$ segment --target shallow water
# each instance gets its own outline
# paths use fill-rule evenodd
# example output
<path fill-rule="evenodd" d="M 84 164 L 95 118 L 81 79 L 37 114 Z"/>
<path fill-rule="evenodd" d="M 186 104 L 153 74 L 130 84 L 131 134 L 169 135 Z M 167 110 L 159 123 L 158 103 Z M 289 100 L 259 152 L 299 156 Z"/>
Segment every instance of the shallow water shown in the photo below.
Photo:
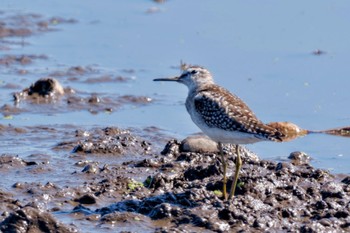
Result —
<path fill-rule="evenodd" d="M 217 82 L 242 98 L 263 121 L 290 121 L 308 129 L 323 129 L 350 125 L 350 112 L 348 107 L 350 78 L 348 62 L 350 31 L 346 30 L 350 17 L 348 13 L 350 3 L 343 1 L 335 3 L 331 2 L 308 1 L 297 4 L 255 1 L 254 5 L 243 2 L 222 1 L 218 4 L 208 0 L 200 1 L 170 1 L 163 4 L 157 4 L 150 1 L 104 1 L 102 5 L 92 1 L 47 1 L 27 2 L 15 0 L 1 0 L 1 10 L 7 14 L 34 13 L 48 17 L 57 16 L 76 19 L 78 23 L 57 25 L 57 31 L 20 39 L 30 44 L 25 46 L 15 45 L 5 54 L 44 54 L 48 56 L 48 60 L 38 60 L 24 68 L 30 73 L 21 77 L 13 67 L 1 67 L 1 83 L 19 83 L 21 90 L 37 79 L 58 70 L 65 70 L 72 66 L 91 66 L 104 73 L 126 76 L 132 80 L 125 83 L 97 83 L 71 82 L 63 76 L 60 80 L 62 84 L 83 92 L 115 97 L 127 94 L 147 96 L 153 99 L 153 103 L 139 106 L 126 105 L 111 113 L 91 114 L 87 111 L 59 112 L 30 111 L 16 115 L 11 119 L 1 119 L 0 124 L 10 124 L 16 126 L 51 125 L 69 124 L 89 127 L 97 125 L 141 128 L 155 126 L 180 139 L 199 130 L 191 121 L 183 105 L 187 92 L 184 86 L 167 83 L 153 83 L 152 78 L 176 75 L 180 70 L 173 68 L 179 65 L 180 60 L 190 63 L 203 65 L 212 71 Z M 312 164 L 317 167 L 329 169 L 336 173 L 350 173 L 350 161 L 349 138 L 315 135 L 282 144 L 264 143 L 248 146 L 263 158 L 285 160 L 290 152 L 297 150 L 306 151 L 313 159 Z M 11 93 L 19 90 L 2 88 L 0 95 L 1 105 L 12 103 Z M 35 151 L 45 153 L 51 150 L 44 140 L 35 145 Z M 16 153 L 29 155 L 30 145 L 19 142 Z M 156 7 L 160 12 L 146 13 L 151 7 Z M 326 53 L 319 55 L 312 54 L 318 49 Z M 9 151 L 5 142 L 3 152 Z"/>
<path fill-rule="evenodd" d="M 225 0 L 218 3 L 209 0 L 193 1 L 170 1 L 160 5 L 151 1 L 117 1 L 109 0 L 98 3 L 94 1 L 36 1 L 2 0 L 0 4 L 0 17 L 22 14 L 35 13 L 47 18 L 57 16 L 78 21 L 74 23 L 53 25 L 54 31 L 21 38 L 11 38 L 10 50 L 0 50 L 2 54 L 24 54 L 47 55 L 48 59 L 38 59 L 27 65 L 0 66 L 0 106 L 13 104 L 12 93 L 22 90 L 40 78 L 59 73 L 56 77 L 64 87 L 71 87 L 82 97 L 89 97 L 92 93 L 115 104 L 112 112 L 100 110 L 92 113 L 86 108 L 76 109 L 70 108 L 60 99 L 53 105 L 35 105 L 20 101 L 19 106 L 24 112 L 6 117 L 0 117 L 0 124 L 24 128 L 26 133 L 1 132 L 1 154 L 16 154 L 28 161 L 51 162 L 48 167 L 56 173 L 51 177 L 52 172 L 29 167 L 24 170 L 9 169 L 1 183 L 1 189 L 12 190 L 12 186 L 16 181 L 40 183 L 53 182 L 59 186 L 80 186 L 84 180 L 71 180 L 71 173 L 82 170 L 71 161 L 93 158 L 75 157 L 69 152 L 51 149 L 58 143 L 74 135 L 74 129 L 89 129 L 95 126 L 103 127 L 112 126 L 131 128 L 135 133 L 149 137 L 151 142 L 154 134 L 161 134 L 154 142 L 160 151 L 168 138 L 174 137 L 180 139 L 200 131 L 192 122 L 183 105 L 187 93 L 186 86 L 170 83 L 154 83 L 151 79 L 179 74 L 180 61 L 202 65 L 211 70 L 217 82 L 242 98 L 264 122 L 289 121 L 307 129 L 316 130 L 350 125 L 350 111 L 348 107 L 350 82 L 348 61 L 350 34 L 348 28 L 350 3 L 343 1 L 334 2 L 302 1 L 292 3 L 267 1 L 241 2 Z M 349 138 L 320 135 L 312 135 L 290 142 L 281 144 L 266 142 L 248 146 L 262 158 L 284 161 L 292 151 L 304 151 L 312 157 L 312 163 L 315 167 L 328 169 L 335 173 L 350 173 L 350 161 Z M 96 227 L 89 221 L 73 219 L 70 205 L 65 212 L 54 212 L 55 216 L 67 224 L 73 222 L 86 231 L 110 232 L 113 227 L 109 225 Z M 123 95 L 144 96 L 153 99 L 149 104 L 123 102 Z M 89 82 L 88 79 L 102 76 L 125 77 L 126 82 Z M 100 157 L 92 159 L 103 164 L 120 164 L 128 157 Z M 133 226 L 134 231 L 145 230 L 153 232 L 156 222 L 142 222 L 140 226 Z M 70 67 L 80 66 L 86 71 L 82 74 L 66 74 Z M 144 180 L 147 174 L 134 174 L 140 180 Z M 312 54 L 316 50 L 324 51 L 319 55 Z M 19 74 L 19 70 L 27 70 L 27 74 Z M 153 126 L 161 130 L 146 130 Z M 10 89 L 7 84 L 17 84 Z M 168 223 L 160 221 L 159 227 Z M 124 229 L 131 230 L 127 224 Z"/>

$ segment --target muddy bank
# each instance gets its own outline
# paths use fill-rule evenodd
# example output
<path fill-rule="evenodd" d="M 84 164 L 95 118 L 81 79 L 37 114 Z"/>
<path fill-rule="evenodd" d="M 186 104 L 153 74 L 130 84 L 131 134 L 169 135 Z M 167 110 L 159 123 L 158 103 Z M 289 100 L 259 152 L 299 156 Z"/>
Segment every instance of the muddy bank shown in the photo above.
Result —
<path fill-rule="evenodd" d="M 16 81 L 9 79 L 2 80 L 1 88 L 6 91 L 12 89 L 13 103 L 5 103 L 0 107 L 0 111 L 6 118 L 10 118 L 14 115 L 30 112 L 32 113 L 47 114 L 65 113 L 75 111 L 88 111 L 93 114 L 101 113 L 110 113 L 118 110 L 126 105 L 138 106 L 148 104 L 153 100 L 149 97 L 130 94 L 120 95 L 112 95 L 96 88 L 96 92 L 87 92 L 78 88 L 72 88 L 71 85 L 82 83 L 99 86 L 102 83 L 124 83 L 131 82 L 136 69 L 121 69 L 120 74 L 116 76 L 115 72 L 107 72 L 96 66 L 73 66 L 52 71 L 47 70 L 44 75 L 36 75 L 31 68 L 39 63 L 50 60 L 49 56 L 45 54 L 11 54 L 12 47 L 18 46 L 30 46 L 27 38 L 40 34 L 56 31 L 60 29 L 60 25 L 77 23 L 76 19 L 68 19 L 61 17 L 46 17 L 39 14 L 18 14 L 14 13 L 0 12 L 0 49 L 8 52 L 0 56 L 0 66 L 7 73 L 14 74 L 23 78 Z M 26 83 L 30 84 L 26 86 L 22 86 Z"/>
<path fill-rule="evenodd" d="M 339 182 L 335 181 L 331 174 L 325 171 L 311 167 L 308 163 L 299 162 L 297 166 L 292 163 L 277 163 L 263 160 L 251 159 L 251 152 L 244 150 L 244 163 L 235 199 L 230 203 L 222 201 L 222 180 L 221 163 L 216 154 L 202 154 L 190 152 L 182 152 L 179 148 L 181 144 L 176 141 L 170 141 L 162 153 L 162 157 L 155 160 L 145 160 L 134 164 L 138 167 L 157 167 L 160 171 L 145 181 L 144 187 L 140 188 L 134 196 L 106 207 L 94 210 L 94 213 L 100 214 L 103 219 L 125 211 L 146 215 L 153 220 L 162 219 L 169 219 L 172 226 L 161 227 L 158 231 L 187 231 L 188 227 L 207 229 L 217 232 L 234 231 L 292 231 L 309 232 L 348 231 L 350 224 L 350 198 L 349 194 L 350 188 L 346 178 Z M 233 168 L 234 159 L 230 159 L 230 167 Z M 228 153 L 235 153 L 229 148 Z M 150 195 L 143 195 L 144 191 Z"/>
<path fill-rule="evenodd" d="M 182 140 L 169 140 L 173 137 L 156 127 L 141 129 L 139 124 L 133 129 L 110 127 L 83 128 L 85 115 L 91 118 L 97 114 L 117 112 L 112 117 L 119 118 L 118 110 L 127 107 L 133 108 L 152 104 L 152 100 L 148 95 L 154 91 L 138 93 L 142 88 L 125 90 L 125 86 L 134 86 L 138 77 L 144 78 L 140 83 L 150 81 L 153 75 L 168 75 L 167 71 L 160 73 L 142 69 L 145 57 L 141 57 L 141 63 L 132 62 L 132 68 L 99 67 L 99 65 L 69 64 L 46 66 L 55 55 L 50 51 L 16 54 L 14 48 L 30 46 L 29 37 L 60 29 L 57 25 L 73 23 L 77 21 L 58 17 L 46 17 L 36 14 L 10 15 L 0 11 L 0 50 L 10 52 L 0 56 L 0 66 L 9 77 L 3 80 L 1 88 L 4 93 L 9 89 L 12 93 L 4 95 L 0 110 L 4 117 L 0 130 L 2 145 L 0 160 L 0 174 L 2 178 L 0 190 L 0 231 L 5 232 L 206 232 L 286 232 L 346 232 L 350 231 L 349 202 L 350 178 L 346 176 L 339 178 L 323 170 L 312 168 L 309 156 L 301 152 L 292 152 L 290 162 L 277 162 L 262 160 L 256 155 L 242 147 L 243 164 L 235 199 L 229 203 L 224 201 L 222 195 L 222 167 L 215 143 L 201 137 Z M 61 114 L 65 121 L 74 110 L 93 114 L 81 114 L 75 125 L 55 125 L 49 115 Z M 234 173 L 235 154 L 234 147 L 225 147 L 229 161 L 229 176 Z M 115 57 L 101 57 L 101 59 L 115 61 L 115 67 L 130 54 L 119 54 Z M 142 12 L 154 13 L 165 12 L 158 5 Z M 14 124 L 10 117 L 19 118 L 29 123 Z M 33 125 L 30 120 L 39 117 L 38 123 L 51 125 Z M 153 118 L 151 125 L 162 125 Z M 103 121 L 100 125 L 111 125 L 111 121 Z M 96 21 L 97 27 L 88 30 L 95 30 L 103 25 Z M 167 110 L 153 111 L 153 116 Z M 135 112 L 129 112 L 130 119 L 135 117 Z M 117 31 L 116 28 L 108 28 L 109 32 Z M 143 84 L 142 89 L 147 89 L 147 85 Z M 160 99 L 164 97 L 150 94 Z M 150 2 L 167 2 L 155 0 Z"/>
<path fill-rule="evenodd" d="M 45 175 L 48 182 L 23 182 L 14 179 L 12 189 L 1 192 L 2 213 L 0 229 L 20 229 L 25 221 L 28 230 L 34 228 L 41 232 L 68 232 L 77 231 L 84 232 L 83 226 L 90 230 L 107 232 L 121 228 L 128 231 L 138 231 L 145 228 L 147 232 L 187 232 L 208 230 L 213 232 L 264 231 L 286 231 L 309 232 L 350 231 L 350 186 L 349 177 L 336 178 L 324 170 L 316 169 L 308 164 L 309 159 L 307 155 L 298 152 L 292 153 L 290 162 L 278 163 L 259 159 L 255 154 L 241 146 L 243 165 L 235 199 L 231 202 L 225 202 L 222 197 L 222 168 L 215 144 L 207 139 L 199 136 L 182 141 L 170 140 L 161 151 L 158 141 L 151 141 L 152 133 L 145 137 L 131 131 L 112 127 L 87 130 L 77 129 L 66 135 L 64 141 L 58 140 L 52 150 L 70 154 L 65 159 L 65 165 L 73 168 L 60 179 L 47 178 L 63 172 L 54 164 L 58 163 L 53 157 L 29 157 L 23 160 L 14 155 L 2 155 L 0 161 L 0 173 L 4 174 L 11 171 Z M 234 147 L 226 147 L 225 151 L 229 159 L 229 175 L 234 173 L 235 151 Z M 25 134 L 33 129 L 23 129 L 20 134 Z M 55 130 L 49 128 L 43 129 L 55 134 Z M 65 224 L 60 223 L 64 213 Z M 71 182 L 63 182 L 66 178 Z"/>
<path fill-rule="evenodd" d="M 53 17 L 49 18 L 42 16 L 44 15 L 29 13 L 25 14 L 21 14 L 11 13 L 0 11 L 0 50 L 12 50 L 11 46 L 15 45 L 19 45 L 24 46 L 30 44 L 24 40 L 25 37 L 34 36 L 32 35 L 40 34 L 51 31 L 58 30 L 57 25 L 64 24 L 70 24 L 78 22 L 74 19 L 67 19 L 60 17 Z M 0 65 L 9 65 L 9 63 L 5 62 L 2 57 L 0 60 Z M 22 41 L 15 40 L 16 37 L 22 38 Z M 23 63 L 27 65 L 27 62 Z"/>
<path fill-rule="evenodd" d="M 112 96 L 101 93 L 86 93 L 72 88 L 68 86 L 65 87 L 55 78 L 49 76 L 38 79 L 28 87 L 25 88 L 21 91 L 13 92 L 13 105 L 9 104 L 5 104 L 0 107 L 0 112 L 5 116 L 17 115 L 24 112 L 39 113 L 49 113 L 53 114 L 58 113 L 63 113 L 75 111 L 87 111 L 93 114 L 104 113 L 110 113 L 118 110 L 127 105 L 138 106 L 143 106 L 152 102 L 152 98 L 145 96 L 131 95 L 124 95 Z M 103 77 L 87 78 L 86 82 L 95 82 L 90 80 L 99 80 L 97 82 L 127 82 L 129 78 L 119 76 L 112 78 L 109 76 L 101 76 Z M 18 89 L 18 84 L 12 83 L 8 83 L 5 88 L 12 87 L 14 89 Z M 70 79 L 71 75 L 66 78 Z"/>

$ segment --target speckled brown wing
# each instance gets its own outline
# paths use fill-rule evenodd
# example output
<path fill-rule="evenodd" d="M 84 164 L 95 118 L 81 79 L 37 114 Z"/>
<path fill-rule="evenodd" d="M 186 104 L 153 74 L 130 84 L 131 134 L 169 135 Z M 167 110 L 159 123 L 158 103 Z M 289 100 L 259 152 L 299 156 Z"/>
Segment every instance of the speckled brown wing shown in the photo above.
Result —
<path fill-rule="evenodd" d="M 277 141 L 281 141 L 281 134 L 272 127 L 266 125 L 260 121 L 250 109 L 242 100 L 225 89 L 219 86 L 213 85 L 199 92 L 194 98 L 194 103 L 196 111 L 201 115 L 205 123 L 210 127 L 214 127 L 229 131 L 236 131 L 254 134 L 257 137 Z"/>

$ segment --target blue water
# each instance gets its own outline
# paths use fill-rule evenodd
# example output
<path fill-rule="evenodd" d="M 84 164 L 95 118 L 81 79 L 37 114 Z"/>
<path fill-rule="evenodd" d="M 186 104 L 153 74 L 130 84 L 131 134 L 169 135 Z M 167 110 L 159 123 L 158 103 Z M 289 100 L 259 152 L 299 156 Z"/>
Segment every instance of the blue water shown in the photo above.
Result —
<path fill-rule="evenodd" d="M 45 54 L 49 56 L 48 61 L 37 61 L 26 67 L 31 73 L 23 77 L 3 67 L 0 72 L 3 83 L 19 81 L 24 88 L 37 79 L 54 71 L 76 66 L 93 65 L 110 73 L 125 75 L 122 69 L 135 69 L 131 82 L 120 84 L 103 83 L 99 84 L 70 83 L 63 78 L 63 84 L 83 91 L 117 95 L 128 94 L 150 96 L 154 102 L 145 106 L 126 106 L 110 114 L 101 113 L 94 116 L 86 111 L 66 113 L 48 114 L 30 112 L 21 114 L 10 120 L 1 119 L 0 124 L 11 124 L 21 126 L 44 124 L 69 124 L 88 126 L 98 125 L 105 126 L 139 127 L 156 126 L 181 139 L 199 130 L 191 121 L 183 105 L 187 92 L 186 87 L 176 84 L 151 82 L 153 78 L 177 75 L 179 70 L 172 68 L 182 61 L 207 67 L 214 75 L 216 82 L 241 97 L 263 121 L 291 121 L 306 129 L 322 129 L 350 125 L 349 92 L 350 81 L 349 76 L 350 30 L 348 30 L 350 3 L 346 1 L 331 2 L 327 1 L 220 1 L 204 0 L 190 1 L 180 0 L 157 4 L 150 1 L 107 0 L 102 2 L 88 0 L 72 1 L 35 1 L 1 0 L 0 8 L 3 12 L 26 13 L 36 13 L 48 17 L 57 16 L 76 19 L 76 24 L 57 25 L 58 31 L 33 36 L 23 39 L 31 44 L 27 46 L 15 46 L 5 54 Z M 341 138 L 329 136 L 315 135 L 287 143 L 259 143 L 248 147 L 264 158 L 283 160 L 293 151 L 300 150 L 309 154 L 313 159 L 312 164 L 317 167 L 329 169 L 336 173 L 350 173 L 350 138 Z M 11 103 L 11 90 L 2 89 L 0 93 L 0 104 Z M 160 8 L 158 13 L 146 13 L 152 7 Z M 318 56 L 311 53 L 318 49 L 326 52 Z"/>

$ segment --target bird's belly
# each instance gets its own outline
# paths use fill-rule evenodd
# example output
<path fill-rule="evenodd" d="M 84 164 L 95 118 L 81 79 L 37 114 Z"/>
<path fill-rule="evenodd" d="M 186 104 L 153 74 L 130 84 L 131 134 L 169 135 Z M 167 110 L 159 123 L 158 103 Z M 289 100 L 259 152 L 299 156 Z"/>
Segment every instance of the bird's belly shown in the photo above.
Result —
<path fill-rule="evenodd" d="M 263 141 L 263 139 L 255 136 L 254 134 L 247 133 L 236 131 L 227 131 L 222 129 L 216 128 L 204 127 L 200 127 L 204 134 L 208 136 L 213 140 L 217 142 L 235 144 L 251 144 L 256 142 Z"/>
<path fill-rule="evenodd" d="M 238 144 L 251 144 L 257 142 L 266 140 L 266 139 L 258 137 L 257 135 L 250 133 L 246 133 L 238 131 L 223 130 L 223 129 L 213 127 L 209 127 L 200 117 L 196 116 L 193 117 L 192 113 L 191 115 L 192 119 L 197 126 L 202 130 L 202 132 L 212 139 L 214 141 L 223 143 Z"/>

